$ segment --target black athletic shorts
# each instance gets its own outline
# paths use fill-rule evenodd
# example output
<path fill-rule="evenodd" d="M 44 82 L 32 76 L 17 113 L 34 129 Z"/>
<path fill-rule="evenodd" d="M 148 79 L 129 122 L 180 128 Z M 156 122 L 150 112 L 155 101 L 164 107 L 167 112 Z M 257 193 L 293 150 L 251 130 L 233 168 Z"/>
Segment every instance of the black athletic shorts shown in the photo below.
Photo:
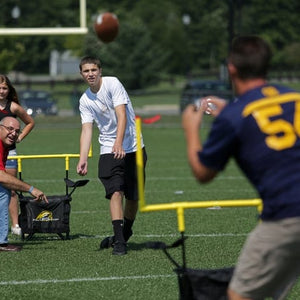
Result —
<path fill-rule="evenodd" d="M 106 198 L 110 199 L 113 193 L 117 191 L 124 191 L 125 199 L 138 201 L 138 187 L 136 165 L 136 152 L 132 153 L 127 153 L 123 159 L 115 159 L 113 154 L 104 154 L 100 155 L 98 166 L 98 177 L 104 186 L 106 193 Z M 144 147 L 143 149 L 144 173 L 144 181 L 145 179 L 145 168 L 147 160 L 147 155 Z"/>

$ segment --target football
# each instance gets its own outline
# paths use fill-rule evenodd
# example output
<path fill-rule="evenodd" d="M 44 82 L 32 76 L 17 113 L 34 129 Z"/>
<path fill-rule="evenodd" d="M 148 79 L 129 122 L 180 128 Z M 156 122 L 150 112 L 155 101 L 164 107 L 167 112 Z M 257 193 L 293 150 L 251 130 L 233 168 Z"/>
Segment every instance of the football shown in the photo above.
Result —
<path fill-rule="evenodd" d="M 95 32 L 100 40 L 105 43 L 107 43 L 111 42 L 117 37 L 119 30 L 119 22 L 117 16 L 114 14 L 109 12 L 105 12 L 98 15 L 94 24 L 94 28 Z"/>

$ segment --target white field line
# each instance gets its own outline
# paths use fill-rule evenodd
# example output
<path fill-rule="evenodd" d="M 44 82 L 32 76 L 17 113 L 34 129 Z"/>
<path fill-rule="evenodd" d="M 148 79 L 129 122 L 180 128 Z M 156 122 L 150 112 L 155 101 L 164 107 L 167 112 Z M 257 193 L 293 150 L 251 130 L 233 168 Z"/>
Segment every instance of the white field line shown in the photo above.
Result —
<path fill-rule="evenodd" d="M 33 280 L 11 281 L 0 281 L 0 286 L 17 285 L 47 284 L 67 283 L 82 282 L 107 281 L 112 281 L 116 280 L 120 281 L 125 280 L 142 280 L 163 278 L 176 277 L 176 275 L 166 274 L 165 275 L 161 274 L 151 275 L 129 276 L 124 276 L 102 277 L 81 278 L 59 279 L 51 279 L 47 280 L 39 279 Z M 246 233 L 240 233 L 234 234 L 236 233 L 214 234 L 203 234 L 190 234 L 186 236 L 191 237 L 227 237 L 246 236 Z M 178 234 L 150 234 L 146 235 L 135 235 L 135 237 L 146 238 L 151 238 L 174 237 L 178 237 Z M 106 236 L 96 235 L 91 237 L 80 236 L 80 238 L 102 238 Z"/>
<path fill-rule="evenodd" d="M 194 177 L 190 176 L 184 176 L 160 177 L 153 177 L 147 176 L 147 181 L 173 181 L 178 180 L 183 181 L 181 180 L 188 181 L 195 180 Z M 241 176 L 225 176 L 220 175 L 215 179 L 218 180 L 234 180 L 245 179 L 245 177 Z M 62 179 L 38 179 L 32 178 L 31 181 L 34 182 L 32 181 L 39 183 L 49 182 L 50 183 L 58 182 L 62 182 Z M 99 179 L 97 178 L 87 178 L 91 181 L 94 181 L 99 182 Z"/>
<path fill-rule="evenodd" d="M 222 233 L 218 234 L 218 233 L 207 234 L 203 233 L 198 233 L 200 234 L 187 234 L 184 236 L 189 237 L 195 238 L 204 237 L 210 237 L 214 238 L 218 237 L 222 238 L 223 237 L 235 237 L 246 236 L 249 234 L 247 233 Z M 140 238 L 167 238 L 172 237 L 170 238 L 176 237 L 174 238 L 179 237 L 179 233 L 175 233 L 171 234 L 150 234 L 144 235 L 134 234 L 133 237 Z M 86 236 L 82 235 L 81 237 L 79 234 L 79 238 L 86 239 L 100 239 L 105 237 L 108 235 L 102 235 Z"/>
<path fill-rule="evenodd" d="M 186 234 L 185 237 L 196 238 L 224 238 L 224 237 L 228 238 L 233 237 L 231 238 L 240 237 L 247 237 L 249 233 L 222 233 L 218 234 L 214 233 L 210 234 L 201 233 L 197 234 Z M 134 234 L 132 237 L 134 238 L 144 239 L 148 239 L 175 238 L 180 238 L 180 234 L 178 233 L 175 233 L 171 234 L 150 234 L 144 235 Z M 87 235 L 89 236 L 79 234 L 76 238 L 83 239 L 96 239 L 101 240 L 106 237 L 110 235 L 112 233 L 108 233 L 104 235 Z M 59 240 L 61 239 L 57 236 L 46 236 L 42 238 L 46 239 L 55 240 L 55 239 Z M 70 238 L 72 241 L 72 235 L 71 233 Z"/>
<path fill-rule="evenodd" d="M 196 234 L 186 234 L 185 237 L 196 238 L 213 238 L 234 237 L 232 238 L 239 237 L 244 237 L 248 236 L 249 233 L 219 233 L 221 234 L 215 233 L 208 234 L 204 233 L 200 233 Z M 132 236 L 133 238 L 146 239 L 159 238 L 157 239 L 164 238 L 179 238 L 181 234 L 177 233 L 172 233 L 170 234 L 149 234 L 145 235 L 135 234 Z M 110 235 L 112 233 L 108 233 L 105 235 L 87 235 L 89 236 L 83 235 L 78 234 L 78 238 L 83 239 L 100 239 L 100 240 Z M 52 239 L 50 240 L 57 239 L 61 239 L 57 236 L 51 236 L 47 237 L 47 236 L 43 238 L 46 239 Z M 71 240 L 72 238 L 72 233 L 70 236 Z"/>
<path fill-rule="evenodd" d="M 242 236 L 246 236 L 249 234 L 247 233 L 232 233 L 210 234 L 198 233 L 200 234 L 187 234 L 186 237 L 233 237 Z M 153 237 L 170 237 L 177 236 L 180 234 L 176 233 L 178 234 L 165 234 L 157 235 L 153 234 L 147 235 L 136 235 L 134 236 L 140 237 L 144 237 L 148 238 Z"/>
<path fill-rule="evenodd" d="M 139 280 L 165 278 L 171 277 L 175 277 L 177 275 L 173 275 L 167 274 L 163 275 L 157 274 L 159 275 L 151 275 L 129 276 L 124 276 L 102 277 L 81 278 L 59 279 L 51 279 L 47 280 L 39 279 L 33 280 L 11 281 L 0 281 L 0 286 L 11 285 L 20 285 L 41 284 L 50 284 L 63 283 L 84 282 L 100 281 L 127 280 Z"/>

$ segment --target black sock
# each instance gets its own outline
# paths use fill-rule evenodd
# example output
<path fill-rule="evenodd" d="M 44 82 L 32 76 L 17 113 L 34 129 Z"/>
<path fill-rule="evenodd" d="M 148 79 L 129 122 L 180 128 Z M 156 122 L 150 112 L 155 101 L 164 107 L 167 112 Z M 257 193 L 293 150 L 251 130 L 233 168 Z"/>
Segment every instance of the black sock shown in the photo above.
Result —
<path fill-rule="evenodd" d="M 129 241 L 127 240 L 131 237 L 132 233 L 132 227 L 134 223 L 135 220 L 131 220 L 126 218 L 125 216 L 124 218 L 124 225 L 123 232 L 125 241 Z"/>
<path fill-rule="evenodd" d="M 123 232 L 123 222 L 124 224 L 123 220 L 113 220 L 112 223 L 115 239 L 115 241 L 125 242 Z"/>

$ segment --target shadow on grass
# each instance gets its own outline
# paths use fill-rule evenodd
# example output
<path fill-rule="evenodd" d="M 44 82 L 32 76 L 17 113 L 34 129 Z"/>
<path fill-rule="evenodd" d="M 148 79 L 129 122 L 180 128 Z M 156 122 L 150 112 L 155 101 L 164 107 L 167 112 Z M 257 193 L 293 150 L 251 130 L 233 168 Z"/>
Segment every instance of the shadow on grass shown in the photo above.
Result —
<path fill-rule="evenodd" d="M 144 243 L 128 243 L 128 250 L 131 251 L 140 251 L 145 249 L 149 249 L 149 247 L 148 247 L 146 242 L 142 242 Z"/>
<path fill-rule="evenodd" d="M 146 243 L 134 243 L 130 242 L 128 243 L 127 244 L 127 250 L 130 251 L 140 251 L 146 249 L 150 249 L 148 248 Z M 103 251 L 109 249 L 108 248 L 98 248 L 97 251 Z M 110 250 L 111 249 L 113 249 L 113 247 L 109 247 Z"/>

